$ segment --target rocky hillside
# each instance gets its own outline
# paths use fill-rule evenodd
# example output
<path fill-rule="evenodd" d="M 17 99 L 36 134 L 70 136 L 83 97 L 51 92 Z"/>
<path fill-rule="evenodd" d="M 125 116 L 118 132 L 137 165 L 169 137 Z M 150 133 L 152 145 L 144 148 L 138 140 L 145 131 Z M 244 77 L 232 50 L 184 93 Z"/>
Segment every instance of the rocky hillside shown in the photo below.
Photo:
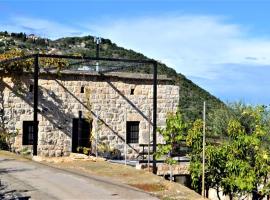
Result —
<path fill-rule="evenodd" d="M 55 40 L 50 40 L 45 38 L 41 38 L 34 35 L 27 35 L 23 33 L 16 33 L 0 32 L 0 54 L 15 48 L 31 52 L 40 52 L 58 54 L 73 54 L 85 56 L 96 56 L 96 48 L 93 36 L 77 37 L 68 37 Z M 176 84 L 180 86 L 180 107 L 183 111 L 186 117 L 190 120 L 201 117 L 203 100 L 206 100 L 210 110 L 224 105 L 219 99 L 215 97 L 205 90 L 201 88 L 183 75 L 178 73 L 173 69 L 166 66 L 165 64 L 159 63 L 158 66 L 158 74 L 165 74 L 173 79 Z M 100 46 L 100 56 L 103 57 L 124 58 L 135 59 L 148 59 L 147 57 L 140 53 L 120 47 L 113 43 L 108 39 L 102 39 Z M 136 69 L 128 70 L 144 73 L 151 73 L 151 66 L 145 66 Z"/>

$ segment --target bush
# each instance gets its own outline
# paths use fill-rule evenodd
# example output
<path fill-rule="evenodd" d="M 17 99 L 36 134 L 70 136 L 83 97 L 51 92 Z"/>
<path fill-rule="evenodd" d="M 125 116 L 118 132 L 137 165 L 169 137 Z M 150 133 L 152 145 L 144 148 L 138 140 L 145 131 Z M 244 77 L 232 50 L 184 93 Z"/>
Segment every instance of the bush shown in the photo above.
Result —
<path fill-rule="evenodd" d="M 25 148 L 21 149 L 20 154 L 25 155 L 30 155 L 31 154 L 31 150 L 27 147 L 23 147 Z"/>
<path fill-rule="evenodd" d="M 83 148 L 83 154 L 88 155 L 90 155 L 90 148 L 84 147 Z"/>
<path fill-rule="evenodd" d="M 9 147 L 6 140 L 6 138 L 1 132 L 0 137 L 0 149 L 3 150 L 9 150 Z"/>
<path fill-rule="evenodd" d="M 78 153 L 82 153 L 86 155 L 90 155 L 91 151 L 91 149 L 86 147 L 78 146 L 80 147 L 76 147 L 78 148 L 76 149 Z"/>
<path fill-rule="evenodd" d="M 5 45 L 5 43 L 1 41 L 0 42 L 0 47 L 6 46 Z"/>
<path fill-rule="evenodd" d="M 110 145 L 104 142 L 102 142 L 98 144 L 98 155 L 104 157 L 104 158 L 113 159 L 121 159 L 121 151 L 118 149 L 112 148 L 109 146 Z"/>

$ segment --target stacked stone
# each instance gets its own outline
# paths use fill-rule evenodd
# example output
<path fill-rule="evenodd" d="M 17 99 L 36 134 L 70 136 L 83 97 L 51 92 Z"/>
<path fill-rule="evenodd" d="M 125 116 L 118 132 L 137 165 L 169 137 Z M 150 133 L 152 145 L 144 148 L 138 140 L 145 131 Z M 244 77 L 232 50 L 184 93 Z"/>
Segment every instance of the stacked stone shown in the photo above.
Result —
<path fill-rule="evenodd" d="M 120 150 L 122 156 L 124 155 L 126 134 L 126 121 L 139 121 L 139 143 L 127 145 L 128 158 L 133 158 L 137 157 L 140 150 L 139 144 L 147 144 L 149 140 L 149 133 L 152 142 L 152 117 L 153 89 L 151 77 L 140 75 L 136 78 L 133 74 L 123 76 L 119 73 L 103 77 L 93 73 L 83 74 L 63 73 L 60 77 L 55 74 L 41 74 L 39 81 L 39 110 L 38 121 L 39 119 L 38 153 L 43 156 L 67 156 L 71 151 L 72 129 L 72 122 L 73 118 L 78 118 L 79 111 L 81 110 L 84 118 L 90 115 L 93 117 L 93 130 L 94 138 L 98 137 L 99 142 L 103 142 L 112 148 Z M 15 149 L 25 148 L 22 145 L 22 125 L 23 121 L 31 121 L 33 118 L 33 92 L 28 90 L 34 82 L 30 75 L 25 75 L 18 77 L 11 77 L 6 75 L 2 75 L 1 88 L 4 113 L 8 128 L 11 132 L 17 130 L 19 134 L 15 139 L 13 145 Z M 157 113 L 157 126 L 165 126 L 166 116 L 168 112 L 175 112 L 177 108 L 179 96 L 179 87 L 171 84 L 168 78 L 160 78 L 158 86 Z M 158 136 L 157 142 L 162 144 L 162 137 Z M 95 145 L 96 140 L 94 140 L 92 145 Z M 151 119 L 149 124 L 149 115 Z"/>

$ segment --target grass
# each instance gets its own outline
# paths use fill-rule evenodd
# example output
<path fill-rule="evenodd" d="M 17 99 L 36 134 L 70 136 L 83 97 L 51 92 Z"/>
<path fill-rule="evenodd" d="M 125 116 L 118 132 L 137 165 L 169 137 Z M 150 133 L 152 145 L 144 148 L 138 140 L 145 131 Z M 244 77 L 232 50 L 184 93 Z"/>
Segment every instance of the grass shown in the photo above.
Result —
<path fill-rule="evenodd" d="M 60 158 L 47 158 L 42 160 L 41 163 L 62 169 L 63 169 L 96 176 L 131 186 L 152 194 L 162 199 L 167 200 L 177 199 L 182 200 L 201 200 L 203 199 L 200 195 L 186 187 L 182 185 L 172 182 L 170 182 L 161 177 L 154 175 L 150 172 L 143 170 L 137 170 L 133 167 L 123 165 L 109 162 L 101 160 L 94 161 L 90 160 L 72 160 L 68 157 L 62 157 Z M 24 161 L 29 161 L 29 157 L 22 156 L 18 155 L 8 152 L 4 151 L 0 151 L 0 157 L 7 157 L 17 159 Z"/>
<path fill-rule="evenodd" d="M 164 188 L 164 185 L 160 184 L 146 183 L 143 184 L 139 183 L 137 184 L 131 184 L 129 185 L 140 189 L 147 192 L 154 192 L 163 191 L 167 188 Z"/>
<path fill-rule="evenodd" d="M 28 161 L 32 159 L 33 158 L 29 155 L 18 155 L 14 153 L 12 153 L 8 151 L 0 150 L 0 156 L 4 158 L 9 158 L 18 160 L 23 161 Z"/>

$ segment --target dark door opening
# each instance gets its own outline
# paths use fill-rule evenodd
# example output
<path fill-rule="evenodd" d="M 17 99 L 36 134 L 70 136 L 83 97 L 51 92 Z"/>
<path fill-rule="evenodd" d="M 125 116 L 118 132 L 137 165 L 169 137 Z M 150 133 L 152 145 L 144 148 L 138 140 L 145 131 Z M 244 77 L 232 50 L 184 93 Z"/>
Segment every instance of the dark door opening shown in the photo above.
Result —
<path fill-rule="evenodd" d="M 34 129 L 34 121 L 23 121 L 23 136 L 22 145 L 33 145 Z"/>
<path fill-rule="evenodd" d="M 80 118 L 82 119 L 76 118 L 74 118 L 73 121 L 72 140 L 72 152 L 76 153 L 78 152 L 77 148 L 80 147 L 85 147 L 90 148 L 90 137 L 92 126 L 86 119 Z"/>

